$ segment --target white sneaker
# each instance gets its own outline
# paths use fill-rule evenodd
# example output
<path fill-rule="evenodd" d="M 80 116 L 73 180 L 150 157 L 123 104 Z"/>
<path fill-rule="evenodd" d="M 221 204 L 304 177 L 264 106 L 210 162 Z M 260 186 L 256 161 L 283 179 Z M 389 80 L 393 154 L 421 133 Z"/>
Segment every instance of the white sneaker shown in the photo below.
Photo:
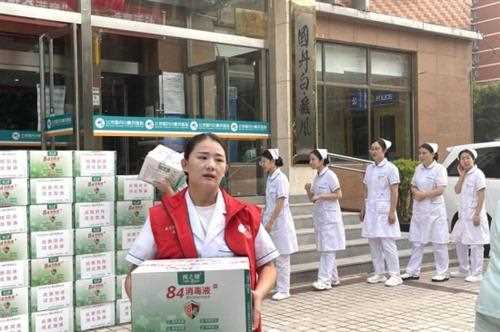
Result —
<path fill-rule="evenodd" d="M 407 273 L 405 273 L 401 275 L 401 279 L 405 281 L 406 280 L 419 280 L 420 277 L 418 275 L 414 275 Z"/>
<path fill-rule="evenodd" d="M 392 287 L 400 285 L 404 282 L 403 281 L 400 276 L 392 276 L 385 282 L 385 286 L 390 287 Z"/>
<path fill-rule="evenodd" d="M 316 280 L 311 286 L 317 290 L 327 290 L 332 288 L 332 286 L 330 282 L 326 282 L 321 280 Z"/>
<path fill-rule="evenodd" d="M 331 286 L 333 287 L 335 286 L 339 286 L 340 284 L 340 280 L 335 280 L 331 282 Z"/>
<path fill-rule="evenodd" d="M 385 275 L 381 274 L 375 274 L 366 279 L 368 283 L 373 284 L 379 283 L 387 281 L 387 279 Z"/>
<path fill-rule="evenodd" d="M 449 276 L 445 274 L 437 274 L 433 276 L 431 280 L 433 282 L 444 282 L 449 280 Z"/>
<path fill-rule="evenodd" d="M 451 271 L 450 274 L 451 277 L 454 278 L 464 278 L 468 277 L 468 274 L 458 271 Z"/>
<path fill-rule="evenodd" d="M 284 293 L 278 292 L 276 293 L 272 296 L 272 300 L 278 301 L 286 299 L 290 297 L 290 294 L 288 293 Z"/>
<path fill-rule="evenodd" d="M 473 282 L 478 282 L 482 281 L 483 278 L 482 275 L 471 275 L 467 277 L 466 276 L 465 281 L 475 283 Z"/>

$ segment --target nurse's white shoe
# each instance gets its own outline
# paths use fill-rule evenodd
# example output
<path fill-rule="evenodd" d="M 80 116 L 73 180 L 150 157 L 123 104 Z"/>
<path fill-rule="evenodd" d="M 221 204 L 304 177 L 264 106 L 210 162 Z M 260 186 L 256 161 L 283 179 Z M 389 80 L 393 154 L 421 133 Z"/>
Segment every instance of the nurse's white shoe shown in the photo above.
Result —
<path fill-rule="evenodd" d="M 279 301 L 286 299 L 290 297 L 290 294 L 288 293 L 282 293 L 278 292 L 276 293 L 272 296 L 272 300 Z"/>
<path fill-rule="evenodd" d="M 418 275 L 414 275 L 407 273 L 405 273 L 401 275 L 401 278 L 403 281 L 408 280 L 419 280 L 420 277 Z"/>
<path fill-rule="evenodd" d="M 400 276 L 392 276 L 385 282 L 385 286 L 390 287 L 392 287 L 400 285 L 404 282 L 403 281 Z"/>
<path fill-rule="evenodd" d="M 433 282 L 444 282 L 449 280 L 449 276 L 445 274 L 437 274 L 433 276 L 431 280 Z"/>
<path fill-rule="evenodd" d="M 341 285 L 340 284 L 340 280 L 334 280 L 331 282 L 331 286 L 333 287 Z"/>
<path fill-rule="evenodd" d="M 451 278 L 467 278 L 468 276 L 468 274 L 458 271 L 451 271 L 450 274 Z"/>
<path fill-rule="evenodd" d="M 327 290 L 332 288 L 332 286 L 330 282 L 326 282 L 321 280 L 316 280 L 311 286 L 317 290 Z"/>
<path fill-rule="evenodd" d="M 387 280 L 386 276 L 382 274 L 375 274 L 367 278 L 367 282 L 371 284 L 381 283 L 382 282 L 386 282 Z"/>
<path fill-rule="evenodd" d="M 482 275 L 471 275 L 467 277 L 466 276 L 465 281 L 470 282 L 478 282 L 482 281 L 483 278 Z"/>

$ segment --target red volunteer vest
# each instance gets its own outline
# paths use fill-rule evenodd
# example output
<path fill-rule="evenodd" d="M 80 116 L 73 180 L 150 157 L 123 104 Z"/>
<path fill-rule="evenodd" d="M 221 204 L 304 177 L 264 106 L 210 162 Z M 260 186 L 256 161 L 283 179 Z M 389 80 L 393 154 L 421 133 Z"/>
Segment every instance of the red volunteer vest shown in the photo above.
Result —
<path fill-rule="evenodd" d="M 185 195 L 187 189 L 184 190 L 171 197 L 163 196 L 162 200 L 162 204 L 150 208 L 149 214 L 152 231 L 157 249 L 155 259 L 171 259 L 196 258 L 197 254 L 192 231 L 190 226 Z M 224 237 L 227 245 L 236 256 L 249 257 L 251 283 L 252 290 L 256 288 L 257 281 L 255 247 L 255 239 L 260 226 L 260 210 L 257 206 L 246 204 L 230 196 L 226 192 L 222 191 L 226 207 L 226 224 Z"/>

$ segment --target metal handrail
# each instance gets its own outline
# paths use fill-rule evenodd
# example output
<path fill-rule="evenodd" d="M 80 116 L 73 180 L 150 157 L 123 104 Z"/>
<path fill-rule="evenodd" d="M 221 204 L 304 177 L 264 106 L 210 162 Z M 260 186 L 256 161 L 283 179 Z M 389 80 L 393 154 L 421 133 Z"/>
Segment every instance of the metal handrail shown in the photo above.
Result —
<path fill-rule="evenodd" d="M 338 159 L 359 163 L 366 164 L 366 165 L 373 164 L 373 161 L 363 159 L 354 157 L 337 154 L 332 153 L 328 153 L 328 158 L 332 157 Z M 343 166 L 333 164 L 329 164 L 330 167 L 343 170 L 360 173 L 365 173 L 365 170 L 362 170 L 355 168 Z"/>

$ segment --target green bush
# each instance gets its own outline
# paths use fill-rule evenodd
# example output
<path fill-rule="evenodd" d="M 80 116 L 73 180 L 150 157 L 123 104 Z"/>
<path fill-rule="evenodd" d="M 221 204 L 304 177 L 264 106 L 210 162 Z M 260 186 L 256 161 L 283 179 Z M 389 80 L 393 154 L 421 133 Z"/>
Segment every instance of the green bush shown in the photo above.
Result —
<path fill-rule="evenodd" d="M 411 181 L 414 174 L 415 169 L 419 162 L 414 160 L 408 159 L 399 159 L 394 161 L 395 166 L 399 169 L 400 177 L 401 182 L 399 188 L 398 209 L 398 213 L 400 218 L 400 222 L 405 223 L 409 223 L 411 218 L 412 212 Z"/>

